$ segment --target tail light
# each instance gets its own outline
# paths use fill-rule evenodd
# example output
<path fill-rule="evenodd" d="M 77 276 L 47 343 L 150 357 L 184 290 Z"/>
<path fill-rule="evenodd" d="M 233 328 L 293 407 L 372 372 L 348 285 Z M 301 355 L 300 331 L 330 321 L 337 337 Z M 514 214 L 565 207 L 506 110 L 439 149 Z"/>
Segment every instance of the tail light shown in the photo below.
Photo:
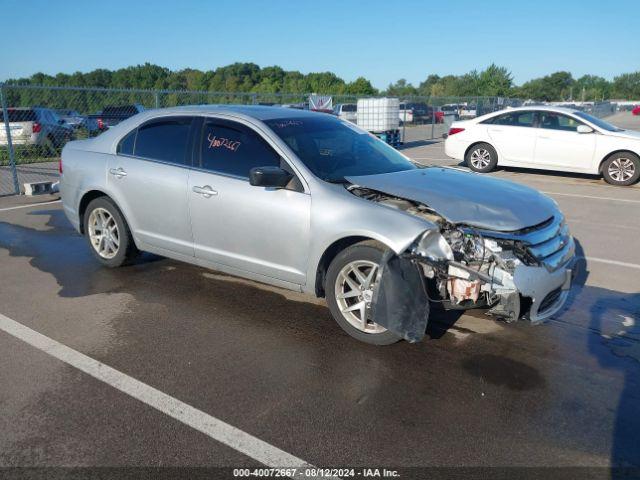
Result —
<path fill-rule="evenodd" d="M 104 130 L 104 123 L 102 119 L 100 118 L 98 118 L 97 121 L 98 129 L 102 130 L 103 128 Z"/>
<path fill-rule="evenodd" d="M 448 134 L 450 136 L 461 132 L 465 130 L 464 128 L 450 128 Z"/>
<path fill-rule="evenodd" d="M 39 133 L 41 130 L 41 124 L 37 122 L 34 122 L 32 125 L 32 133 Z"/>
<path fill-rule="evenodd" d="M 58 162 L 58 170 L 60 175 L 62 175 L 63 171 L 63 169 L 62 158 L 60 158 Z"/>

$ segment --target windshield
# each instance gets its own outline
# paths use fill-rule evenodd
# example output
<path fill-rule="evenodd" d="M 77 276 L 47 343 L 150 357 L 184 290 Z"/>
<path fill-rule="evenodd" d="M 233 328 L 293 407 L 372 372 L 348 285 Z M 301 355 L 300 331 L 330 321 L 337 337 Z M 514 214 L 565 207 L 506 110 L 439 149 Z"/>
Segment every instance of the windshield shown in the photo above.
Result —
<path fill-rule="evenodd" d="M 581 111 L 573 111 L 574 115 L 584 119 L 601 128 L 608 131 L 615 132 L 623 131 L 623 129 L 617 127 L 603 120 Z"/>
<path fill-rule="evenodd" d="M 329 182 L 345 182 L 344 177 L 387 173 L 418 168 L 413 163 L 390 146 L 354 125 L 330 116 L 318 115 L 318 119 L 307 117 L 269 120 L 265 122 L 297 155 L 306 166 L 318 177 Z"/>

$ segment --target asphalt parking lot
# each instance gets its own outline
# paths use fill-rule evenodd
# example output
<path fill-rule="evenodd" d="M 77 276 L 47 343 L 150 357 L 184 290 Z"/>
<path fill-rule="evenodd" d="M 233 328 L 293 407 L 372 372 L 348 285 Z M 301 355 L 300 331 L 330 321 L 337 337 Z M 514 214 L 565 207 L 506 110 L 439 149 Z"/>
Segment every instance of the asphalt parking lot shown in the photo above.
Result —
<path fill-rule="evenodd" d="M 300 461 L 320 467 L 400 468 L 404 478 L 424 478 L 420 467 L 503 467 L 588 466 L 605 478 L 611 465 L 640 466 L 640 326 L 640 258 L 636 234 L 640 236 L 640 186 L 615 188 L 594 177 L 510 169 L 493 174 L 543 190 L 561 205 L 584 259 L 567 307 L 546 325 L 533 326 L 523 321 L 508 325 L 488 318 L 481 312 L 434 312 L 424 341 L 415 345 L 402 342 L 387 348 L 359 344 L 340 329 L 321 300 L 149 255 L 132 266 L 114 270 L 102 269 L 64 217 L 60 203 L 49 197 L 0 197 L 0 203 L 0 466 L 123 467 L 260 467 L 263 459 Z M 445 165 L 458 164 L 444 156 L 442 142 L 415 140 L 404 152 L 421 162 Z M 624 127 L 640 129 L 639 119 L 623 114 L 609 120 Z"/>

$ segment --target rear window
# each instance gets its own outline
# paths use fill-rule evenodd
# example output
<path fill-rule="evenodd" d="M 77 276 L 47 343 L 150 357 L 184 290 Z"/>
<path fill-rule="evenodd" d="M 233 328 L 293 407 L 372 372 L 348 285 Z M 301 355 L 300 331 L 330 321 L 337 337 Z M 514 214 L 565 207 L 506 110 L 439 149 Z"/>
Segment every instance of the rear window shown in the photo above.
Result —
<path fill-rule="evenodd" d="M 533 127 L 535 113 L 532 111 L 516 111 L 510 113 L 499 115 L 486 120 L 481 123 L 486 124 L 491 124 L 508 126 L 529 127 Z"/>
<path fill-rule="evenodd" d="M 26 110 L 8 109 L 8 116 L 9 122 L 16 122 L 37 121 L 37 117 L 34 110 Z M 4 117 L 3 112 L 4 111 L 0 110 L 0 122 L 4 122 Z"/>
<path fill-rule="evenodd" d="M 357 106 L 354 104 L 346 104 L 342 106 L 342 111 L 345 112 L 356 112 L 357 110 Z"/>
<path fill-rule="evenodd" d="M 134 155 L 145 158 L 178 164 L 183 164 L 188 163 L 186 160 L 186 150 L 192 117 L 171 117 L 151 122 L 139 127 L 134 148 Z M 129 148 L 130 142 L 127 137 L 127 141 L 121 147 L 121 152 L 125 153 L 123 149 Z"/>

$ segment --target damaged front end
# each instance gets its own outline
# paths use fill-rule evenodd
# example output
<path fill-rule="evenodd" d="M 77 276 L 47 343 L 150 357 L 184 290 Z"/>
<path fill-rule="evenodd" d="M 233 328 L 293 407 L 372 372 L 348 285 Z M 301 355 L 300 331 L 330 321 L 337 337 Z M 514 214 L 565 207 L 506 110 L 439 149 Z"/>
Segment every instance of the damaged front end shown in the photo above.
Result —
<path fill-rule="evenodd" d="M 486 308 L 487 314 L 509 322 L 525 317 L 533 323 L 540 323 L 560 310 L 567 298 L 571 283 L 575 246 L 563 217 L 559 211 L 542 223 L 516 231 L 508 232 L 476 228 L 472 225 L 452 223 L 425 205 L 352 185 L 350 191 L 359 196 L 428 220 L 435 227 L 424 232 L 402 253 L 387 251 L 380 267 L 378 287 L 372 303 L 372 321 L 413 342 L 418 341 L 424 336 L 429 314 L 429 303 L 439 302 L 447 309 Z"/>

